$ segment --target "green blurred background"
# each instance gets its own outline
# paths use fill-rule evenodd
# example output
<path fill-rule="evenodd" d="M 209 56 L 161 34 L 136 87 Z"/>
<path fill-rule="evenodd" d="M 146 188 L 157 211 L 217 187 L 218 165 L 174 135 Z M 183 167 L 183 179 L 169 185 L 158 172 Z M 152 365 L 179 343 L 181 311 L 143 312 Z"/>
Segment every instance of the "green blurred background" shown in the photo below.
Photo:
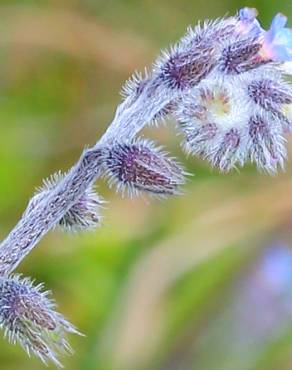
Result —
<path fill-rule="evenodd" d="M 257 173 L 251 165 L 227 175 L 220 175 L 203 162 L 192 158 L 186 159 L 180 149 L 178 140 L 171 123 L 167 127 L 146 129 L 143 134 L 156 139 L 167 147 L 194 175 L 185 188 L 185 195 L 159 202 L 150 198 L 122 199 L 100 181 L 98 185 L 99 191 L 109 203 L 104 211 L 104 226 L 94 232 L 72 235 L 50 232 L 19 267 L 17 271 L 44 283 L 47 289 L 51 289 L 60 309 L 87 337 L 70 337 L 76 354 L 63 360 L 67 370 L 287 370 L 292 368 L 292 166 L 288 164 L 287 171 L 274 178 Z M 120 99 L 119 88 L 135 69 L 141 70 L 153 60 L 160 50 L 178 39 L 189 25 L 194 24 L 200 19 L 219 17 L 245 6 L 257 7 L 264 26 L 268 25 L 273 15 L 280 11 L 292 18 L 291 0 L 262 0 L 245 2 L 234 0 L 42 0 L 0 0 L 0 205 L 0 232 L 2 239 L 18 220 L 36 186 L 41 185 L 41 179 L 58 170 L 66 170 L 76 161 L 84 146 L 93 144 L 106 128 Z M 29 358 L 19 347 L 10 345 L 0 338 L 0 370 L 32 370 L 45 368 L 38 360 Z M 292 140 L 288 138 L 288 146 L 292 158 Z"/>

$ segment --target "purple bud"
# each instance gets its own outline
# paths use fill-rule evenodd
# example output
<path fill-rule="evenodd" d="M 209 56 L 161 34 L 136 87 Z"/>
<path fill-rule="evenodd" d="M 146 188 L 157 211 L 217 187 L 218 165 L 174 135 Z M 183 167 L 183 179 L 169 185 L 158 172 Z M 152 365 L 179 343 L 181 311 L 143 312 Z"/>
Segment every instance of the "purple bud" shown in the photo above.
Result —
<path fill-rule="evenodd" d="M 212 20 L 208 20 L 198 24 L 195 28 L 189 27 L 186 34 L 180 41 L 179 45 L 183 48 L 195 48 L 203 50 L 212 48 L 214 52 L 221 50 L 223 43 L 233 37 L 237 26 L 238 26 L 238 21 L 236 17 L 230 17 L 226 18 Z"/>
<path fill-rule="evenodd" d="M 290 112 L 289 108 L 292 103 L 292 87 L 286 82 L 282 81 L 280 77 L 278 76 L 277 80 L 269 78 L 265 78 L 253 81 L 249 84 L 248 89 L 248 93 L 252 100 L 257 104 L 268 112 L 270 112 L 277 117 L 282 125 L 286 129 L 290 127 L 292 121 L 289 112 Z"/>
<path fill-rule="evenodd" d="M 284 145 L 285 141 L 282 135 L 282 131 L 277 121 L 273 121 L 267 116 L 258 114 L 251 118 L 249 122 L 249 128 L 248 133 L 249 137 L 248 144 L 249 154 L 251 161 L 255 163 L 258 168 L 272 174 L 276 174 L 278 166 L 283 169 L 287 153 Z"/>
<path fill-rule="evenodd" d="M 152 142 L 144 140 L 139 140 L 129 143 L 115 143 L 109 150 L 108 157 L 106 161 L 107 171 L 107 175 L 112 183 L 117 184 L 117 190 L 124 192 L 126 189 L 131 196 L 141 191 L 155 195 L 162 196 L 177 194 L 179 186 L 185 182 L 183 168 L 172 159 L 167 157 L 165 153 L 155 147 Z"/>
<path fill-rule="evenodd" d="M 100 225 L 102 216 L 101 218 L 99 211 L 104 201 L 97 195 L 92 186 L 89 186 L 79 199 L 67 212 L 60 220 L 58 224 L 62 229 L 72 231 L 88 230 Z M 49 178 L 43 181 L 44 185 L 38 190 L 38 194 L 32 199 L 34 202 L 38 200 L 43 197 L 46 192 L 53 189 L 61 180 L 64 175 L 59 172 L 53 175 Z"/>
<path fill-rule="evenodd" d="M 184 129 L 186 133 L 186 139 L 183 144 L 185 151 L 189 154 L 197 154 L 200 156 L 204 157 L 208 156 L 208 145 L 212 143 L 212 141 L 215 137 L 218 131 L 218 127 L 213 123 L 206 123 L 197 127 L 193 126 L 187 126 L 185 125 Z"/>
<path fill-rule="evenodd" d="M 193 29 L 191 27 L 185 36 L 181 39 L 179 43 L 174 46 L 168 51 L 164 52 L 157 62 L 154 68 L 154 72 L 158 74 L 163 83 L 170 89 L 183 91 L 195 86 L 207 76 L 214 68 L 222 51 L 223 44 L 228 38 L 232 37 L 237 20 L 234 16 L 226 19 L 219 19 L 212 22 L 205 22 L 203 26 L 199 25 Z"/>
<path fill-rule="evenodd" d="M 171 89 L 185 90 L 195 86 L 212 70 L 215 65 L 212 56 L 212 51 L 196 50 L 197 51 L 185 52 L 175 52 L 172 54 L 161 68 L 161 72 L 160 75 L 161 79 L 166 86 Z"/>
<path fill-rule="evenodd" d="M 242 150 L 241 146 L 242 134 L 239 130 L 233 128 L 224 134 L 222 138 L 219 142 L 217 146 L 215 146 L 212 152 L 209 157 L 209 159 L 214 167 L 218 168 L 222 172 L 228 172 L 235 167 L 236 163 L 238 162 L 242 164 L 244 162 L 246 155 L 246 151 Z"/>
<path fill-rule="evenodd" d="M 267 63 L 267 60 L 264 60 L 260 57 L 259 52 L 261 48 L 261 43 L 256 39 L 248 38 L 244 40 L 240 40 L 225 47 L 222 53 L 222 56 L 219 61 L 220 65 L 220 70 L 230 74 L 239 74 L 258 67 L 263 64 Z"/>
<path fill-rule="evenodd" d="M 288 104 L 292 103 L 292 88 L 289 89 L 288 86 L 284 83 L 281 84 L 280 82 L 269 79 L 263 79 L 261 80 L 255 81 L 249 85 L 248 90 L 249 88 L 249 94 L 254 100 L 257 104 L 261 105 L 264 109 L 269 110 L 275 106 L 278 106 L 282 104 Z"/>
<path fill-rule="evenodd" d="M 29 279 L 15 275 L 8 278 L 1 277 L 0 282 L 0 324 L 4 331 L 10 342 L 14 344 L 17 342 L 29 353 L 33 353 L 38 357 L 46 364 L 51 360 L 57 367 L 63 367 L 58 359 L 58 354 L 67 353 L 72 353 L 72 350 L 66 339 L 66 333 L 71 333 L 80 334 L 75 328 L 58 313 L 54 310 L 55 305 L 52 301 L 48 299 L 48 292 L 43 291 L 42 285 L 34 286 Z"/>

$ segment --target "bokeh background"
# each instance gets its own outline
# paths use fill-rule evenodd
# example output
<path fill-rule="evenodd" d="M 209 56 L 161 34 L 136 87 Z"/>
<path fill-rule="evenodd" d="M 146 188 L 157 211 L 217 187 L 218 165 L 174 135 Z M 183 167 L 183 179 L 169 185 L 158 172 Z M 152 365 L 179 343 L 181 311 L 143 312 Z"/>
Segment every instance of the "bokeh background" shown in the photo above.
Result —
<path fill-rule="evenodd" d="M 206 163 L 194 158 L 186 159 L 180 149 L 179 141 L 170 122 L 166 127 L 146 129 L 143 134 L 156 139 L 181 160 L 189 171 L 194 173 L 185 188 L 185 195 L 162 201 L 147 198 L 123 199 L 101 181 L 97 183 L 99 191 L 109 203 L 104 211 L 104 226 L 94 232 L 72 235 L 55 232 L 49 233 L 19 267 L 18 271 L 41 282 L 52 291 L 60 309 L 87 337 L 70 337 L 76 354 L 62 360 L 69 370 L 292 370 L 292 165 L 288 164 L 287 171 L 274 178 L 257 172 L 251 165 L 227 175 L 220 175 Z M 256 0 L 252 2 L 228 0 L 0 0 L 0 235 L 3 239 L 19 218 L 35 188 L 43 178 L 58 170 L 66 170 L 76 161 L 83 147 L 94 143 L 106 128 L 120 99 L 119 92 L 121 85 L 135 69 L 139 70 L 150 64 L 160 50 L 179 38 L 188 26 L 202 19 L 222 16 L 244 6 L 257 7 L 264 26 L 268 25 L 273 15 L 280 11 L 288 15 L 292 27 L 292 5 L 290 0 Z M 33 370 L 46 368 L 37 360 L 29 358 L 19 347 L 10 345 L 0 338 L 0 370 Z M 292 138 L 288 138 L 289 152 L 292 159 Z"/>

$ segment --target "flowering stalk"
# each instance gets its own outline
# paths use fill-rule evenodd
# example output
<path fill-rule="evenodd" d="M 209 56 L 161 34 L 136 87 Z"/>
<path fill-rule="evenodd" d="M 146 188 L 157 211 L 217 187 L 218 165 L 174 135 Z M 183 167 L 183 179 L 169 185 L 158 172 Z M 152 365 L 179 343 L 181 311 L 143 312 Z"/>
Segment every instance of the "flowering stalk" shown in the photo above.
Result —
<path fill-rule="evenodd" d="M 11 274 L 22 260 L 48 231 L 57 225 L 70 230 L 86 229 L 100 224 L 99 209 L 103 200 L 93 191 L 93 185 L 97 178 L 104 176 L 120 190 L 134 194 L 142 192 L 162 196 L 177 194 L 184 181 L 185 172 L 180 165 L 149 141 L 136 138 L 144 126 L 172 115 L 178 122 L 178 127 L 185 136 L 182 145 L 187 152 L 207 160 L 221 172 L 228 172 L 236 166 L 242 166 L 248 161 L 254 162 L 259 169 L 271 173 L 276 173 L 278 168 L 284 168 L 286 153 L 284 133 L 292 129 L 292 87 L 285 79 L 285 73 L 290 70 L 286 65 L 292 61 L 292 31 L 285 27 L 287 19 L 279 14 L 274 18 L 270 30 L 265 31 L 258 22 L 255 9 L 243 8 L 236 16 L 208 22 L 189 30 L 181 40 L 158 58 L 151 70 L 143 76 L 137 75 L 125 85 L 123 90 L 124 100 L 118 107 L 113 121 L 103 136 L 92 148 L 84 150 L 80 158 L 67 174 L 55 175 L 44 181 L 44 185 L 30 201 L 21 219 L 0 246 L 0 289 L 0 315 L 2 327 L 24 346 L 28 352 L 32 351 L 45 361 L 51 359 L 58 365 L 55 348 L 62 349 L 64 341 L 52 343 L 46 331 L 51 329 L 42 318 L 55 318 L 55 326 L 63 332 L 74 332 L 56 312 L 54 317 L 53 306 L 43 299 L 38 290 L 30 294 L 35 289 L 28 283 L 23 285 L 19 279 Z M 8 303 L 2 297 L 8 297 Z"/>

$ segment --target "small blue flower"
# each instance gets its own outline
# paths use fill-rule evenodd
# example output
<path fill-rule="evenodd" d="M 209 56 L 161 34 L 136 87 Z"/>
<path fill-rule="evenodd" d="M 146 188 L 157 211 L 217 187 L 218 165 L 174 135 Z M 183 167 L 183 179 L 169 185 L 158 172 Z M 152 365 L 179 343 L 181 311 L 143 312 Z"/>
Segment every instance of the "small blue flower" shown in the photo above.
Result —
<path fill-rule="evenodd" d="M 285 27 L 288 18 L 279 12 L 274 18 L 271 24 L 270 28 L 264 35 L 264 41 L 263 50 L 266 55 L 275 61 L 283 62 L 288 61 L 292 61 L 292 29 Z"/>
<path fill-rule="evenodd" d="M 261 56 L 266 59 L 270 59 L 279 62 L 292 61 L 292 29 L 285 27 L 288 18 L 279 12 L 273 19 L 269 30 L 265 31 L 261 26 L 257 19 L 257 9 L 245 7 L 240 10 L 238 14 L 240 22 L 240 33 L 247 33 L 250 35 L 258 37 L 263 37 L 263 46 L 261 52 Z"/>

